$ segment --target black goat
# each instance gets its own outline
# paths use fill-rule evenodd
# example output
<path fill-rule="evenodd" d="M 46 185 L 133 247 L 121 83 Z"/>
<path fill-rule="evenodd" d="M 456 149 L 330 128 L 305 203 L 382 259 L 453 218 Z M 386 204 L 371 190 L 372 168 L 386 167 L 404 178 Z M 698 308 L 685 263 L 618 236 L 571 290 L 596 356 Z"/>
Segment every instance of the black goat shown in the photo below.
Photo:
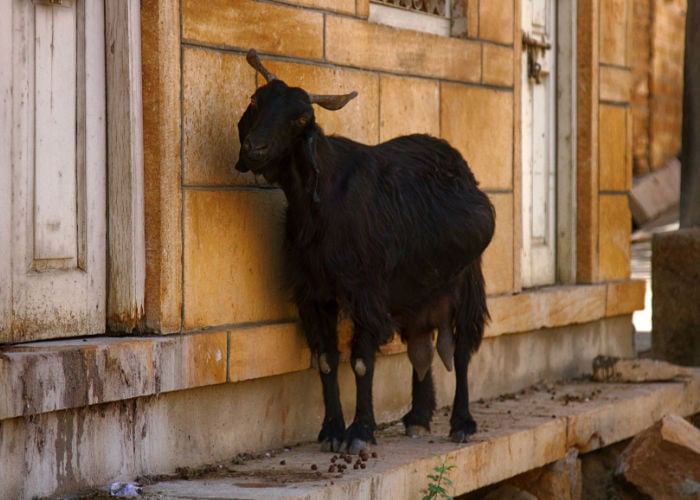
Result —
<path fill-rule="evenodd" d="M 315 122 L 312 102 L 333 110 L 342 108 L 357 93 L 335 96 L 310 95 L 302 89 L 290 87 L 266 70 L 252 48 L 247 60 L 269 83 L 257 89 L 238 124 L 241 148 L 236 170 L 263 175 L 268 182 L 280 184 L 287 198 L 286 249 L 290 284 L 309 346 L 318 359 L 326 415 L 318 438 L 325 450 L 358 452 L 375 443 L 372 386 L 376 350 L 398 331 L 405 342 L 413 368 L 412 409 L 402 418 L 409 436 L 428 428 L 436 405 L 431 370 L 433 331 L 438 330 L 437 350 L 447 369 L 456 371 L 456 389 L 451 419 L 451 440 L 462 442 L 477 429 L 468 407 L 467 367 L 472 354 L 479 348 L 488 314 L 480 258 L 494 232 L 494 209 L 460 154 L 443 140 L 425 135 L 403 136 L 375 146 L 367 146 L 342 137 L 326 136 Z M 340 309 L 347 313 L 355 324 L 350 353 L 356 381 L 356 413 L 352 424 L 346 429 L 339 398 L 337 324 Z"/>

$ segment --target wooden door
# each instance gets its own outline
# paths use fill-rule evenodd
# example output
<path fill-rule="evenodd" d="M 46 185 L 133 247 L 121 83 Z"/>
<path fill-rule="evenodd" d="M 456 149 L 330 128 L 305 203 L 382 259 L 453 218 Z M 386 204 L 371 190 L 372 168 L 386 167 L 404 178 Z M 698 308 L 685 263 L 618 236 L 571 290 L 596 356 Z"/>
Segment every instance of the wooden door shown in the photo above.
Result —
<path fill-rule="evenodd" d="M 0 49 L 3 69 L 0 75 L 0 94 L 9 109 L 0 114 L 3 144 L 10 148 L 0 156 L 0 193 L 3 198 L 0 214 L 1 243 L 0 248 L 0 343 L 103 333 L 105 329 L 106 196 L 104 4 L 96 0 L 65 0 L 53 2 L 37 0 L 0 0 Z"/>
<path fill-rule="evenodd" d="M 555 51 L 551 49 L 556 46 L 555 2 L 551 0 L 524 0 L 522 4 L 523 57 L 522 80 L 522 220 L 523 239 L 522 243 L 522 285 L 528 287 L 553 284 L 556 278 L 556 157 L 555 153 L 556 135 L 556 84 Z"/>

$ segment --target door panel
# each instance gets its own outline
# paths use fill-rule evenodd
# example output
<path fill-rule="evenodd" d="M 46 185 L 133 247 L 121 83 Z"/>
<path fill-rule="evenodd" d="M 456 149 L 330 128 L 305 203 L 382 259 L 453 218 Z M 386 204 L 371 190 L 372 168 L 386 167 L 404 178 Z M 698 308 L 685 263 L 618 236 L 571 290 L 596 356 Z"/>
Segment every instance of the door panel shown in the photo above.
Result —
<path fill-rule="evenodd" d="M 23 0 L 4 1 L 0 5 L 2 18 L 12 20 L 12 38 L 4 38 L 2 49 L 12 53 L 11 77 L 4 75 L 0 85 L 12 87 L 10 147 L 10 168 L 3 166 L 0 174 L 11 182 L 11 211 L 0 214 L 9 232 L 11 252 L 0 256 L 0 278 L 11 291 L 0 296 L 5 302 L 0 308 L 0 342 L 12 342 L 101 333 L 105 330 L 105 231 L 106 224 L 105 189 L 105 117 L 104 4 L 94 0 L 65 0 L 59 5 Z"/>
<path fill-rule="evenodd" d="M 35 71 L 34 100 L 35 105 L 34 130 L 34 230 L 33 258 L 38 269 L 44 268 L 54 260 L 57 268 L 69 269 L 75 267 L 77 260 L 76 145 L 75 134 L 76 112 L 76 18 L 75 4 L 64 8 L 39 6 L 35 10 L 35 24 L 34 49 Z"/>
<path fill-rule="evenodd" d="M 522 253 L 522 283 L 524 287 L 554 284 L 556 277 L 556 176 L 555 152 L 556 130 L 556 73 L 554 51 L 551 47 L 556 47 L 555 31 L 555 2 L 551 0 L 524 0 L 522 4 L 522 30 L 531 42 L 523 42 L 524 48 L 522 74 L 522 160 L 523 164 L 522 189 L 523 238 Z M 532 76 L 533 71 L 532 64 L 538 65 L 536 78 Z M 530 43 L 530 50 L 525 49 Z"/>

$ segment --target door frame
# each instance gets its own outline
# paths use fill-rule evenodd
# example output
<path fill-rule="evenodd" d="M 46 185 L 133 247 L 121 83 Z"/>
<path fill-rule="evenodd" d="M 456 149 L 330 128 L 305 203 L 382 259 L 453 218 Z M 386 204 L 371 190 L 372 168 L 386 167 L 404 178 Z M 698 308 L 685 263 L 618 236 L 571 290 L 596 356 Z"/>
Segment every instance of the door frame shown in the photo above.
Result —
<path fill-rule="evenodd" d="M 130 333 L 139 327 L 144 313 L 145 285 L 145 229 L 143 145 L 143 113 L 142 96 L 140 0 L 115 1 L 106 0 L 105 7 L 107 114 L 107 175 L 108 181 L 107 202 L 108 243 L 107 268 L 107 311 L 106 326 L 108 332 Z"/>
<path fill-rule="evenodd" d="M 556 279 L 558 284 L 575 284 L 577 273 L 576 238 L 577 230 L 577 187 L 576 183 L 577 173 L 577 77 L 577 0 L 566 2 L 557 2 L 556 21 L 557 38 L 556 55 L 557 62 L 556 79 L 556 118 L 557 122 L 556 151 Z"/>
<path fill-rule="evenodd" d="M 522 286 L 528 288 L 553 285 L 557 282 L 556 269 L 557 236 L 556 223 L 557 191 L 556 187 L 557 177 L 557 85 L 556 72 L 558 67 L 556 50 L 557 38 L 557 2 L 553 0 L 522 0 L 521 7 L 520 25 L 522 30 L 523 56 L 521 63 L 521 101 L 522 139 L 521 196 L 519 201 L 522 213 L 521 236 L 521 270 L 520 281 Z M 533 49 L 534 54 L 538 57 L 544 74 L 541 81 L 533 82 L 528 73 L 529 50 L 524 37 L 525 32 L 536 38 L 546 36 L 541 41 L 548 44 L 546 49 Z M 536 26 L 539 16 L 544 15 L 542 33 Z"/>
<path fill-rule="evenodd" d="M 554 79 L 555 107 L 554 114 L 555 126 L 554 149 L 555 175 L 554 186 L 555 212 L 554 231 L 554 284 L 576 284 L 577 264 L 576 248 L 577 216 L 576 176 L 577 120 L 577 43 L 576 39 L 577 27 L 577 0 L 569 2 L 555 2 L 554 27 L 556 42 L 554 55 L 555 61 L 555 72 L 549 77 Z M 525 245 L 523 232 L 526 221 L 524 219 L 521 223 L 521 242 Z M 522 258 L 521 269 L 521 284 L 523 272 L 529 272 L 522 269 L 526 264 Z M 526 187 L 522 181 L 521 205 Z M 520 130 L 525 130 L 524 123 Z M 522 157 L 524 163 L 527 159 Z M 521 141 L 526 141 L 524 136 Z M 521 63 L 520 68 L 524 71 Z"/>

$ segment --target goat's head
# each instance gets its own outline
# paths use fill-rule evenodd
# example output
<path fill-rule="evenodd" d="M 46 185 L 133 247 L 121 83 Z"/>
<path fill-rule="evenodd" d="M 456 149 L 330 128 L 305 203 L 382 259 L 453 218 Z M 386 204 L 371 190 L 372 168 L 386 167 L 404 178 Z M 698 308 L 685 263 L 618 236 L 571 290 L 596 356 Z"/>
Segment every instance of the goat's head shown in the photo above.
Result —
<path fill-rule="evenodd" d="M 320 95 L 310 94 L 300 88 L 289 87 L 263 66 L 255 50 L 251 49 L 246 56 L 250 65 L 263 75 L 267 82 L 264 86 L 258 88 L 252 97 L 250 103 L 238 123 L 239 136 L 241 147 L 236 170 L 243 172 L 251 171 L 257 174 L 261 174 L 270 182 L 275 182 L 279 175 L 280 162 L 289 155 L 294 147 L 301 141 L 312 141 L 312 136 L 307 132 L 315 123 L 314 111 L 311 104 L 315 103 L 327 109 L 336 110 L 341 108 L 357 95 L 356 91 L 343 95 Z"/>

